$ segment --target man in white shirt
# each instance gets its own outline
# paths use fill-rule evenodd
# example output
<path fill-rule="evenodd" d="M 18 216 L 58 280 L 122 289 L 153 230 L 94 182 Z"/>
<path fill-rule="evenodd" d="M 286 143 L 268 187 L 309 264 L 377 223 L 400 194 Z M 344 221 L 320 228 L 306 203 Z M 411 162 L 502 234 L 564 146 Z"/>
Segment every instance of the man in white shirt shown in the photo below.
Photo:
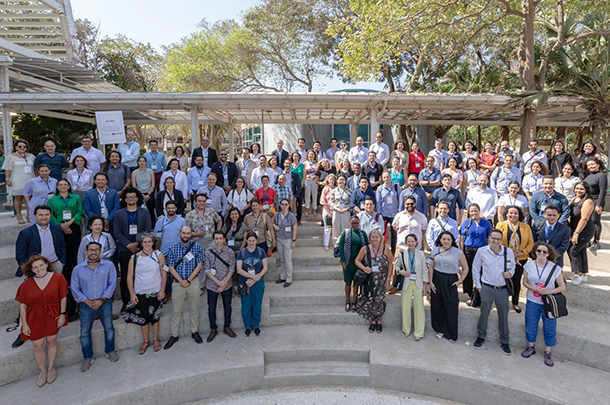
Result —
<path fill-rule="evenodd" d="M 538 149 L 538 143 L 536 139 L 532 139 L 528 145 L 529 151 L 524 153 L 522 156 L 523 164 L 522 162 L 521 170 L 524 175 L 531 173 L 531 166 L 534 162 L 539 161 L 547 166 L 548 162 L 547 155 L 542 149 Z"/>
<path fill-rule="evenodd" d="M 497 210 L 496 206 L 498 198 L 498 194 L 493 190 L 487 187 L 488 183 L 488 178 L 486 174 L 480 174 L 477 182 L 480 187 L 471 189 L 467 194 L 466 201 L 466 209 L 468 212 L 469 206 L 473 203 L 477 203 L 480 207 L 482 216 L 489 220 L 493 219 Z"/>
<path fill-rule="evenodd" d="M 121 153 L 122 158 L 121 163 L 132 171 L 137 168 L 137 160 L 140 154 L 140 144 L 135 141 L 135 132 L 132 130 L 128 130 L 126 133 L 126 143 L 122 143 L 118 146 L 117 150 Z"/>
<path fill-rule="evenodd" d="M 300 155 L 301 156 L 300 160 L 300 164 L 304 164 L 306 160 L 307 151 L 306 148 L 306 142 L 304 138 L 299 138 L 298 141 L 298 147 L 297 151 Z"/>
<path fill-rule="evenodd" d="M 69 161 L 73 162 L 74 158 L 79 155 L 83 156 L 88 162 L 88 169 L 92 171 L 94 176 L 99 171 L 101 166 L 106 160 L 104 154 L 98 149 L 92 146 L 93 142 L 92 137 L 86 135 L 81 138 L 81 142 L 82 146 L 73 150 Z"/>
<path fill-rule="evenodd" d="M 254 170 L 257 166 L 256 162 L 253 162 L 250 158 L 250 152 L 249 148 L 245 147 L 242 150 L 242 158 L 236 162 L 237 171 L 239 176 L 244 178 L 246 182 L 246 186 L 251 192 L 253 189 L 251 183 L 252 174 Z"/>
<path fill-rule="evenodd" d="M 363 146 L 363 137 L 357 137 L 356 142 L 356 146 L 351 148 L 349 154 L 349 159 L 351 164 L 354 165 L 354 163 L 359 163 L 362 165 L 367 162 L 368 156 L 368 149 Z"/>
<path fill-rule="evenodd" d="M 436 204 L 437 216 L 429 221 L 426 233 L 426 241 L 431 249 L 435 246 L 436 240 L 442 231 L 446 231 L 450 232 L 454 236 L 455 240 L 458 240 L 458 234 L 459 228 L 457 222 L 450 217 L 449 216 L 449 203 L 442 201 Z"/>
<path fill-rule="evenodd" d="M 481 312 L 478 324 L 478 337 L 474 344 L 475 349 L 481 349 L 487 333 L 488 318 L 493 304 L 495 303 L 499 320 L 499 331 L 502 350 L 506 356 L 510 356 L 508 318 L 509 307 L 508 294 L 506 287 L 506 279 L 511 278 L 515 271 L 515 260 L 512 249 L 507 249 L 501 245 L 503 235 L 501 231 L 495 229 L 490 232 L 490 244 L 478 250 L 474 258 L 472 273 L 474 283 L 481 296 Z"/>
<path fill-rule="evenodd" d="M 323 159 L 325 158 L 325 154 L 321 149 L 321 144 L 319 141 L 315 141 L 313 145 L 313 149 L 316 154 L 317 158 L 317 162 L 319 162 Z"/>
<path fill-rule="evenodd" d="M 269 184 L 275 184 L 275 175 L 272 169 L 267 166 L 267 160 L 264 155 L 259 158 L 258 164 L 259 162 L 259 167 L 255 168 L 252 172 L 250 183 L 254 191 L 262 187 L 262 184 L 260 180 L 263 175 L 267 175 L 269 178 Z"/>
<path fill-rule="evenodd" d="M 331 146 L 332 147 L 327 150 L 325 155 L 327 159 L 329 159 L 333 168 L 335 167 L 335 156 L 339 148 L 337 148 L 337 144 L 338 142 L 336 138 L 332 138 L 330 141 Z"/>
<path fill-rule="evenodd" d="M 390 155 L 389 147 L 383 142 L 383 135 L 380 131 L 376 135 L 376 143 L 373 143 L 370 147 L 370 151 L 376 153 L 376 162 L 380 164 L 381 166 L 385 167 L 389 159 Z"/>
<path fill-rule="evenodd" d="M 435 161 L 434 167 L 441 171 L 447 166 L 447 163 L 450 156 L 447 151 L 443 149 L 443 143 L 441 138 L 437 138 L 435 142 L 435 148 L 429 152 L 428 157 L 433 157 Z"/>

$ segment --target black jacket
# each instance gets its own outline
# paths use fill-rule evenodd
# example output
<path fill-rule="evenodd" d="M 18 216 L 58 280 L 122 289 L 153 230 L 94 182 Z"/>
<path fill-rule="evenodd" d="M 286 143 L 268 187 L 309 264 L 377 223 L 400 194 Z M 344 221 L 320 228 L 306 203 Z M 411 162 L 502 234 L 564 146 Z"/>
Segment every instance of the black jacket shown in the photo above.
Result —
<path fill-rule="evenodd" d="M 221 161 L 217 161 L 219 162 L 214 163 L 211 168 L 211 172 L 216 174 L 217 178 L 216 186 L 222 187 L 226 185 L 232 187 L 233 183 L 238 176 L 237 173 L 237 168 L 235 164 L 231 162 L 227 161 L 228 169 L 228 178 L 229 184 L 224 184 L 224 179 Z"/>
<path fill-rule="evenodd" d="M 20 231 L 15 245 L 16 247 L 16 259 L 18 263 L 18 268 L 15 275 L 20 278 L 23 274 L 20 266 L 24 264 L 33 256 L 41 254 L 42 250 L 41 241 L 37 226 L 35 224 Z M 60 226 L 49 223 L 50 230 L 53 240 L 54 247 L 56 255 L 61 263 L 65 264 L 66 260 L 66 252 L 64 234 Z"/>
<path fill-rule="evenodd" d="M 282 151 L 281 156 L 278 149 L 275 149 L 271 154 L 271 155 L 276 157 L 278 161 L 277 165 L 280 169 L 284 169 L 283 163 L 289 158 L 289 154 L 284 148 Z"/>
<path fill-rule="evenodd" d="M 166 190 L 158 192 L 155 197 L 155 210 L 158 217 L 165 215 L 164 212 L 164 199 L 166 194 L 168 194 Z M 176 214 L 183 216 L 184 214 L 185 206 L 184 197 L 181 191 L 175 188 L 174 193 L 174 200 L 177 206 L 177 210 Z"/>
<path fill-rule="evenodd" d="M 218 161 L 217 155 L 216 151 L 212 148 L 208 146 L 208 167 L 212 168 L 212 165 Z M 203 156 L 202 147 L 198 147 L 193 150 L 191 160 L 191 167 L 195 167 L 195 160 L 197 156 Z M 205 166 L 205 162 L 204 160 L 204 164 Z"/>
<path fill-rule="evenodd" d="M 127 251 L 126 246 L 131 242 L 129 239 L 129 221 L 127 208 L 117 210 L 113 224 L 113 231 L 116 242 L 118 252 Z M 137 211 L 138 233 L 151 231 L 151 221 L 150 214 L 147 209 L 141 207 L 137 207 Z"/>

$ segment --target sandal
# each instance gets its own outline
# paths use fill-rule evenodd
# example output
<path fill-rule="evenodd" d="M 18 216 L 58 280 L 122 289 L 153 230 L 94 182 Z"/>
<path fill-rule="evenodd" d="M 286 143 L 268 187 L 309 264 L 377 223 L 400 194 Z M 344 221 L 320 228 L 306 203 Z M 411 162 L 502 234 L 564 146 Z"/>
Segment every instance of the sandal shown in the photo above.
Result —
<path fill-rule="evenodd" d="M 443 339 L 444 335 L 443 333 L 437 333 L 435 336 L 436 338 L 440 340 L 441 339 Z"/>
<path fill-rule="evenodd" d="M 161 350 L 162 346 L 163 345 L 161 345 L 159 340 L 153 340 L 154 344 L 154 351 L 157 352 Z"/>
<path fill-rule="evenodd" d="M 351 312 L 356 312 L 356 302 L 353 302 L 351 306 Z"/>
<path fill-rule="evenodd" d="M 373 323 L 371 323 L 368 330 L 369 330 L 370 334 L 371 333 L 375 332 L 376 328 L 377 325 Z"/>
<path fill-rule="evenodd" d="M 18 224 L 25 224 L 25 222 L 22 217 L 18 217 L 17 220 L 18 220 Z"/>
<path fill-rule="evenodd" d="M 150 343 L 148 341 L 144 341 L 141 347 L 139 348 L 138 353 L 140 355 L 142 355 L 146 353 L 148 346 L 150 346 Z"/>
<path fill-rule="evenodd" d="M 418 341 L 422 339 L 424 337 L 416 337 L 414 338 L 416 342 L 417 341 Z"/>
<path fill-rule="evenodd" d="M 351 303 L 347 302 L 345 307 L 345 311 L 348 312 L 350 312 L 350 304 Z"/>
<path fill-rule="evenodd" d="M 409 333 L 403 332 L 406 338 L 409 338 L 411 334 L 412 333 Z"/>

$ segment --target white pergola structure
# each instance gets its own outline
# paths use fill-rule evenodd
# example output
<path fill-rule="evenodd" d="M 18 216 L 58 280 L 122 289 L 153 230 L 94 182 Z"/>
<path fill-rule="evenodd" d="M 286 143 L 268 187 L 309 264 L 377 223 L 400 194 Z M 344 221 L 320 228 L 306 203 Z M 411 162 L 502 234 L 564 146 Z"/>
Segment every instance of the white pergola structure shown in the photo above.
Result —
<path fill-rule="evenodd" d="M 177 124 L 190 124 L 192 131 L 192 148 L 199 146 L 198 124 L 225 124 L 229 126 L 229 134 L 233 133 L 233 125 L 258 123 L 275 124 L 347 124 L 351 126 L 351 137 L 355 138 L 357 124 L 370 124 L 372 139 L 381 124 L 520 126 L 522 121 L 523 110 L 513 106 L 509 96 L 490 94 L 397 94 L 354 92 L 320 93 L 288 93 L 266 92 L 236 93 L 188 93 L 67 92 L 21 93 L 0 93 L 0 106 L 16 113 L 29 113 L 95 124 L 95 111 L 122 110 L 126 125 Z M 579 99 L 567 97 L 551 97 L 538 111 L 538 126 L 580 127 L 588 115 Z M 234 142 L 230 139 L 230 149 L 234 148 Z"/>

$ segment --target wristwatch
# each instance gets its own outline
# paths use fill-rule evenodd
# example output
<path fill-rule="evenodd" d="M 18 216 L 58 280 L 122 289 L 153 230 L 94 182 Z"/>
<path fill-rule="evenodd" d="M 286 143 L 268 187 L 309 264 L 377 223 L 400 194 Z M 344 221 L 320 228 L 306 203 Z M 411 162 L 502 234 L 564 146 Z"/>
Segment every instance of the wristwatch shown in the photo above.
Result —
<path fill-rule="evenodd" d="M 66 315 L 66 312 L 60 312 L 60 315 Z"/>
<path fill-rule="evenodd" d="M 293 239 L 292 242 L 296 242 L 296 239 Z"/>
<path fill-rule="evenodd" d="M 108 298 L 103 297 L 100 299 L 102 303 L 105 303 L 107 299 Z"/>

